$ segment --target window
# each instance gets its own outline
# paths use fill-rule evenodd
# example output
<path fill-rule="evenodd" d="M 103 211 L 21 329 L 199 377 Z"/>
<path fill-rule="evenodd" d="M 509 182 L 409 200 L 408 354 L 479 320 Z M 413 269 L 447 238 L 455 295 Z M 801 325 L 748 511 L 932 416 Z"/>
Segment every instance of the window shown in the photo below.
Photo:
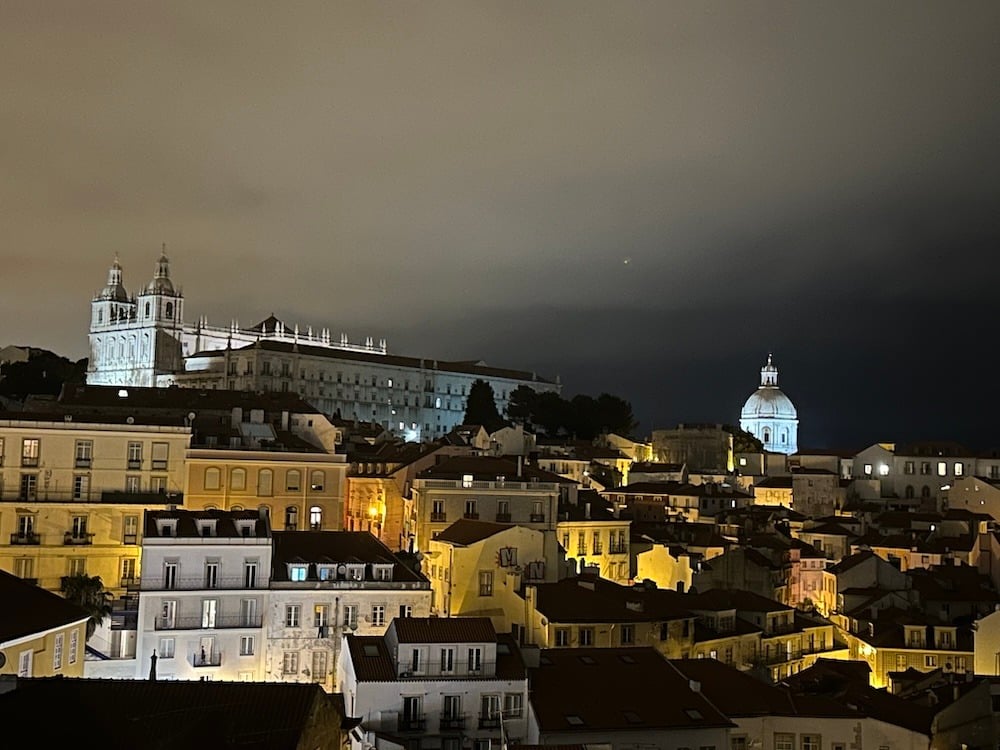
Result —
<path fill-rule="evenodd" d="M 53 659 L 53 670 L 61 670 L 63 663 L 63 656 L 64 634 L 59 633 L 54 636 Z"/>
<path fill-rule="evenodd" d="M 86 558 L 70 558 L 68 562 L 68 571 L 70 576 L 82 576 L 86 575 Z"/>
<path fill-rule="evenodd" d="M 255 627 L 259 625 L 257 617 L 257 599 L 242 599 L 240 605 L 240 624 L 245 627 Z"/>
<path fill-rule="evenodd" d="M 90 468 L 92 464 L 93 441 L 88 440 L 76 441 L 75 448 L 75 468 Z"/>
<path fill-rule="evenodd" d="M 443 521 L 446 519 L 445 506 L 444 500 L 440 499 L 434 499 L 432 502 L 432 506 L 431 521 Z"/>
<path fill-rule="evenodd" d="M 419 649 L 415 648 L 411 650 L 410 668 L 412 672 L 419 673 L 422 667 L 421 653 Z"/>
<path fill-rule="evenodd" d="M 298 666 L 299 656 L 298 652 L 292 651 L 285 651 L 283 655 L 282 670 L 282 675 L 296 675 L 298 672 Z"/>
<path fill-rule="evenodd" d="M 286 605 L 285 612 L 285 627 L 299 627 L 300 621 L 300 605 Z"/>
<path fill-rule="evenodd" d="M 873 468 L 872 464 L 864 464 L 863 469 L 865 475 L 870 477 L 873 473 Z"/>
<path fill-rule="evenodd" d="M 594 629 L 591 627 L 581 627 L 579 630 L 579 643 L 581 647 L 586 646 L 592 646 L 594 642 Z"/>
<path fill-rule="evenodd" d="M 322 530 L 322 516 L 323 514 L 321 506 L 312 506 L 309 511 L 310 521 L 310 530 Z"/>
<path fill-rule="evenodd" d="M 219 490 L 221 486 L 221 470 L 215 467 L 210 467 L 205 470 L 204 486 L 205 490 Z"/>
<path fill-rule="evenodd" d="M 499 717 L 501 704 L 501 695 L 496 695 L 485 694 L 481 696 L 481 718 L 486 719 L 495 719 Z"/>
<path fill-rule="evenodd" d="M 795 750 L 795 734 L 779 733 L 774 733 L 774 750 Z"/>
<path fill-rule="evenodd" d="M 625 624 L 621 626 L 620 635 L 622 645 L 632 645 L 635 641 L 635 626 L 631 624 Z"/>
<path fill-rule="evenodd" d="M 480 571 L 479 576 L 479 595 L 484 597 L 493 595 L 493 571 Z"/>
<path fill-rule="evenodd" d="M 219 584 L 219 561 L 207 561 L 205 565 L 205 588 L 211 589 L 213 588 L 217 588 Z"/>
<path fill-rule="evenodd" d="M 258 484 L 257 495 L 265 497 L 272 496 L 273 492 L 273 471 L 269 469 L 261 469 L 258 474 Z"/>
<path fill-rule="evenodd" d="M 311 472 L 310 477 L 310 490 L 319 492 L 323 491 L 325 487 L 325 472 L 317 470 Z"/>
<path fill-rule="evenodd" d="M 311 677 L 314 682 L 325 682 L 327 677 L 328 669 L 328 652 L 325 650 L 312 651 L 312 670 Z"/>
<path fill-rule="evenodd" d="M 482 649 L 479 647 L 470 647 L 468 650 L 468 668 L 470 672 L 478 672 L 482 670 Z"/>
<path fill-rule="evenodd" d="M 152 459 L 151 466 L 153 470 L 166 470 L 168 467 L 169 451 L 169 444 L 165 442 L 153 442 L 151 448 Z"/>
<path fill-rule="evenodd" d="M 328 604 L 316 604 L 314 607 L 314 614 L 313 623 L 314 627 L 320 627 L 325 628 L 329 623 L 329 616 L 330 608 Z"/>
<path fill-rule="evenodd" d="M 167 488 L 167 477 L 163 476 L 150 476 L 150 491 L 156 493 L 165 493 Z"/>
<path fill-rule="evenodd" d="M 297 506 L 287 506 L 285 510 L 285 530 L 296 530 L 298 525 L 297 517 L 298 511 Z"/>
<path fill-rule="evenodd" d="M 218 600 L 212 599 L 202 600 L 202 611 L 201 628 L 214 628 L 216 625 L 216 618 L 218 610 Z"/>
<path fill-rule="evenodd" d="M 584 531 L 578 532 L 577 545 L 577 554 L 581 556 L 586 555 L 586 535 Z"/>
<path fill-rule="evenodd" d="M 937 463 L 937 476 L 943 477 L 947 475 L 947 462 L 941 461 Z"/>
<path fill-rule="evenodd" d="M 24 467 L 37 467 L 39 464 L 40 448 L 40 440 L 36 438 L 26 438 L 22 440 L 22 452 L 21 465 Z"/>
<path fill-rule="evenodd" d="M 126 475 L 125 492 L 129 494 L 138 494 L 141 490 L 141 477 L 137 475 Z"/>
<path fill-rule="evenodd" d="M 234 491 L 244 491 L 246 488 L 246 470 L 242 468 L 236 468 L 231 471 L 230 485 L 230 489 Z"/>
<path fill-rule="evenodd" d="M 164 589 L 172 589 L 176 588 L 177 580 L 177 574 L 178 564 L 175 562 L 164 562 Z"/>
<path fill-rule="evenodd" d="M 964 465 L 960 462 L 955 462 L 954 467 L 954 476 L 962 476 L 964 472 Z"/>
<path fill-rule="evenodd" d="M 351 629 L 357 629 L 358 615 L 358 604 L 346 604 L 344 608 L 344 627 Z"/>
<path fill-rule="evenodd" d="M 477 501 L 473 499 L 465 500 L 465 518 L 470 519 L 478 519 L 477 505 Z"/>
<path fill-rule="evenodd" d="M 593 555 L 598 555 L 602 554 L 602 547 L 601 536 L 599 531 L 594 531 L 592 535 L 592 545 Z"/>
<path fill-rule="evenodd" d="M 373 626 L 380 627 L 385 626 L 385 605 L 372 605 L 372 611 L 371 618 Z"/>
<path fill-rule="evenodd" d="M 255 588 L 257 584 L 257 577 L 258 563 L 255 561 L 248 560 L 244 562 L 244 588 Z"/>
<path fill-rule="evenodd" d="M 558 628 L 555 632 L 555 645 L 558 647 L 565 647 L 569 645 L 569 640 L 570 632 L 568 628 Z"/>
<path fill-rule="evenodd" d="M 159 641 L 159 645 L 158 654 L 159 658 L 168 659 L 174 658 L 175 652 L 175 638 L 161 638 Z"/>
<path fill-rule="evenodd" d="M 32 667 L 33 651 L 29 649 L 20 653 L 19 656 L 18 671 L 17 673 L 18 677 L 30 677 L 32 674 Z"/>
<path fill-rule="evenodd" d="M 730 750 L 748 750 L 748 738 L 744 735 L 730 737 Z"/>
<path fill-rule="evenodd" d="M 915 465 L 913 461 L 906 461 L 904 464 L 904 473 L 910 475 L 915 474 Z"/>
<path fill-rule="evenodd" d="M 301 488 L 301 473 L 297 470 L 290 470 L 286 472 L 286 491 L 299 491 Z"/>
<path fill-rule="evenodd" d="M 141 468 L 142 462 L 142 442 L 129 442 L 127 446 L 127 469 L 137 469 Z"/>
<path fill-rule="evenodd" d="M 454 672 L 454 665 L 455 649 L 451 647 L 443 647 L 441 650 L 441 658 L 440 662 L 442 674 L 449 674 Z"/>
<path fill-rule="evenodd" d="M 124 558 L 122 561 L 121 576 L 123 584 L 124 585 L 134 581 L 136 576 L 136 558 Z"/>
<path fill-rule="evenodd" d="M 821 739 L 819 735 L 811 734 L 802 734 L 800 737 L 801 742 L 800 746 L 800 750 L 820 750 L 821 746 Z"/>
<path fill-rule="evenodd" d="M 929 655 L 925 655 L 925 667 L 929 668 L 933 668 L 937 666 L 937 659 L 936 655 L 927 654 Z"/>
<path fill-rule="evenodd" d="M 240 641 L 240 650 L 239 652 L 241 656 L 252 656 L 254 653 L 254 636 L 241 636 Z"/>

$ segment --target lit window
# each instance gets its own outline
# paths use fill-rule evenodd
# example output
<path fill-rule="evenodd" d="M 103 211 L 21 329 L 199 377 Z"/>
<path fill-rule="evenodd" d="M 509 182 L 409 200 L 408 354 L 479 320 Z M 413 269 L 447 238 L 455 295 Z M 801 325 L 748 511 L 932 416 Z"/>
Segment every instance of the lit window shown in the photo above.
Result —
<path fill-rule="evenodd" d="M 883 463 L 879 465 L 879 472 L 880 476 L 887 476 L 889 473 L 889 467 L 887 464 Z"/>
<path fill-rule="evenodd" d="M 864 474 L 868 476 L 871 476 L 873 472 L 873 468 L 871 464 L 865 464 L 864 467 Z"/>
<path fill-rule="evenodd" d="M 471 488 L 473 485 L 473 481 L 474 477 L 470 474 L 465 474 L 467 475 L 463 475 L 462 482 L 462 488 Z"/>
<path fill-rule="evenodd" d="M 947 475 L 947 463 L 943 461 L 937 463 L 937 470 L 938 476 L 942 476 L 942 477 Z"/>
<path fill-rule="evenodd" d="M 305 581 L 307 573 L 307 565 L 292 565 L 290 568 L 290 581 Z"/>
<path fill-rule="evenodd" d="M 964 472 L 964 468 L 962 462 L 956 462 L 954 465 L 954 476 L 962 476 Z"/>

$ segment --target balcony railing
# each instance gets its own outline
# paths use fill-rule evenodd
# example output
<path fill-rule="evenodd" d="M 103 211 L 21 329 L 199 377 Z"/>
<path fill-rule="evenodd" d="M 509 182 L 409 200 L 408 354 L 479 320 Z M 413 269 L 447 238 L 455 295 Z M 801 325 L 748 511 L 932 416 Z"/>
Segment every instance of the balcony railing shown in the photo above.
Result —
<path fill-rule="evenodd" d="M 32 532 L 15 532 L 11 534 L 10 541 L 11 545 L 41 545 L 41 537 L 39 534 Z"/>
<path fill-rule="evenodd" d="M 203 651 L 191 653 L 191 663 L 193 667 L 216 667 L 221 666 L 222 658 L 221 652 L 215 652 L 207 653 Z"/>
<path fill-rule="evenodd" d="M 205 575 L 186 577 L 176 577 L 171 581 L 169 581 L 162 576 L 144 576 L 139 581 L 139 585 L 142 590 L 175 590 L 228 589 L 232 590 L 249 589 L 267 589 L 267 582 L 259 576 L 249 586 L 244 576 L 221 576 L 216 578 L 214 586 L 206 586 L 207 580 Z"/>
<path fill-rule="evenodd" d="M 424 489 L 466 489 L 507 491 L 516 490 L 528 490 L 552 492 L 559 492 L 557 483 L 544 482 L 502 481 L 476 481 L 428 479 L 417 480 Z"/>
<path fill-rule="evenodd" d="M 447 518 L 447 514 L 443 512 L 431 512 L 430 517 L 431 522 L 446 522 Z"/>
<path fill-rule="evenodd" d="M 77 457 L 75 460 L 74 465 L 75 468 L 91 468 L 92 464 L 92 459 L 90 458 Z"/>
<path fill-rule="evenodd" d="M 123 534 L 123 544 L 130 545 L 134 545 L 138 543 L 138 534 Z"/>
<path fill-rule="evenodd" d="M 465 663 L 455 663 L 451 669 L 443 667 L 438 663 L 423 665 L 418 669 L 414 670 L 412 666 L 404 663 L 399 664 L 397 674 L 400 679 L 420 679 L 444 677 L 452 679 L 495 677 L 495 662 L 482 662 L 478 665 L 469 665 Z"/>
<path fill-rule="evenodd" d="M 81 532 L 74 532 L 69 531 L 65 532 L 63 541 L 64 545 L 92 545 L 93 543 L 94 533 Z"/>
<path fill-rule="evenodd" d="M 545 521 L 545 514 L 539 514 L 533 513 L 530 514 L 529 521 L 533 523 L 540 523 Z"/>
<path fill-rule="evenodd" d="M 501 523 L 510 523 L 512 517 L 510 513 L 496 513 L 496 522 Z"/>
<path fill-rule="evenodd" d="M 119 586 L 120 588 L 135 589 L 139 588 L 140 581 L 139 577 L 135 576 L 126 576 L 121 578 Z"/>
<path fill-rule="evenodd" d="M 609 554 L 623 554 L 628 552 L 628 548 L 626 544 L 610 544 L 608 550 Z"/>
<path fill-rule="evenodd" d="M 142 466 L 142 459 L 129 459 L 127 462 L 127 469 L 132 470 L 141 470 Z"/>
<path fill-rule="evenodd" d="M 422 715 L 419 716 L 405 715 L 401 711 L 398 715 L 398 731 L 403 732 L 412 732 L 423 731 L 426 727 L 426 717 Z"/>
<path fill-rule="evenodd" d="M 238 615 L 216 616 L 213 621 L 207 620 L 200 615 L 169 618 L 157 617 L 154 626 L 154 630 L 201 630 L 224 629 L 253 628 L 260 628 L 262 624 L 262 613 L 251 616 Z M 212 621 L 211 625 L 205 624 Z"/>
<path fill-rule="evenodd" d="M 478 721 L 479 729 L 499 729 L 500 725 L 500 716 L 490 716 L 480 715 Z"/>
<path fill-rule="evenodd" d="M 479 519 L 479 512 L 466 512 L 462 515 L 464 519 L 475 520 Z"/>
<path fill-rule="evenodd" d="M 457 715 L 442 713 L 439 722 L 440 730 L 461 730 L 465 728 L 466 718 L 464 715 Z"/>
<path fill-rule="evenodd" d="M 33 468 L 39 466 L 39 457 L 22 456 L 21 461 L 21 466 L 27 468 Z"/>

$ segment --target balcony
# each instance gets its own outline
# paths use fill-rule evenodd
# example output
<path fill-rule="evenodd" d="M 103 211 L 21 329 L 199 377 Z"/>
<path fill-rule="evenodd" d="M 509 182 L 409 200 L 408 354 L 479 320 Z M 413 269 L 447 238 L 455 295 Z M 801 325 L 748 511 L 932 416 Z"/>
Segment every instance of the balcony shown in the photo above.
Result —
<path fill-rule="evenodd" d="M 260 577 L 248 584 L 244 576 L 218 576 L 213 587 L 206 586 L 206 577 L 203 575 L 184 577 L 176 577 L 172 580 L 166 580 L 162 575 L 142 577 L 139 581 L 140 588 L 145 591 L 168 590 L 240 590 L 267 589 L 267 580 Z"/>
<path fill-rule="evenodd" d="M 463 519 L 475 520 L 479 520 L 479 512 L 467 512 L 463 514 Z"/>
<path fill-rule="evenodd" d="M 594 556 L 598 556 L 602 555 L 602 547 L 600 546 L 594 546 L 592 550 L 592 555 Z"/>
<path fill-rule="evenodd" d="M 407 715 L 401 712 L 398 715 L 398 731 L 403 732 L 421 732 L 425 730 L 426 726 L 426 717 L 422 715 L 419 716 Z"/>
<path fill-rule="evenodd" d="M 560 486 L 556 483 L 531 481 L 527 482 L 506 480 L 502 481 L 489 481 L 475 480 L 470 482 L 465 480 L 423 479 L 417 481 L 416 489 L 467 490 L 471 489 L 480 490 L 495 490 L 499 492 L 508 493 L 512 491 L 528 491 L 554 493 L 558 493 Z"/>
<path fill-rule="evenodd" d="M 138 589 L 140 581 L 137 576 L 127 576 L 120 579 L 119 588 L 134 589 Z"/>
<path fill-rule="evenodd" d="M 35 468 L 39 466 L 39 459 L 37 456 L 33 457 L 29 456 L 22 456 L 21 461 L 21 467 L 26 468 Z"/>
<path fill-rule="evenodd" d="M 238 615 L 216 616 L 212 626 L 205 626 L 206 620 L 200 615 L 169 618 L 157 617 L 154 622 L 154 629 L 158 631 L 171 630 L 204 630 L 227 629 L 258 628 L 262 627 L 262 613 L 251 616 Z"/>
<path fill-rule="evenodd" d="M 74 467 L 80 469 L 88 469 L 92 467 L 92 459 L 90 458 L 77 457 L 74 463 Z"/>
<path fill-rule="evenodd" d="M 478 723 L 479 729 L 488 730 L 495 730 L 500 728 L 500 722 L 501 720 L 499 715 L 495 716 L 488 716 L 480 715 Z"/>
<path fill-rule="evenodd" d="M 141 470 L 142 466 L 142 459 L 129 459 L 127 462 L 127 470 Z"/>
<path fill-rule="evenodd" d="M 439 722 L 440 730 L 444 731 L 451 730 L 461 730 L 465 728 L 466 718 L 464 715 L 455 715 L 442 713 Z"/>
<path fill-rule="evenodd" d="M 533 523 L 541 523 L 545 521 L 545 514 L 541 514 L 531 513 L 529 519 L 529 521 Z"/>
<path fill-rule="evenodd" d="M 624 554 L 628 552 L 628 547 L 624 544 L 610 544 L 608 549 L 609 554 Z"/>
<path fill-rule="evenodd" d="M 430 515 L 431 522 L 447 522 L 447 514 L 444 512 L 432 512 Z"/>
<path fill-rule="evenodd" d="M 510 513 L 496 513 L 496 522 L 501 523 L 510 523 L 512 517 Z"/>
<path fill-rule="evenodd" d="M 100 503 L 151 505 L 183 505 L 183 493 L 155 490 L 153 491 L 134 492 L 122 491 L 101 491 Z"/>
<path fill-rule="evenodd" d="M 10 544 L 15 545 L 40 545 L 40 535 L 31 531 L 26 532 L 15 532 L 11 534 L 10 540 Z"/>
<path fill-rule="evenodd" d="M 436 663 L 422 666 L 417 670 L 413 670 L 412 666 L 404 663 L 398 665 L 397 674 L 400 679 L 407 680 L 422 680 L 431 678 L 462 679 L 494 678 L 496 673 L 494 662 L 482 662 L 477 665 L 470 665 L 463 663 L 456 663 L 450 668 L 445 668 Z"/>
<path fill-rule="evenodd" d="M 203 651 L 192 653 L 190 659 L 192 666 L 197 668 L 202 667 L 217 667 L 221 666 L 222 658 L 221 652 L 215 652 L 207 653 Z"/>
<path fill-rule="evenodd" d="M 92 545 L 93 543 L 94 533 L 66 531 L 64 534 L 63 544 L 72 546 L 75 545 Z"/>
<path fill-rule="evenodd" d="M 123 534 L 123 544 L 130 545 L 134 545 L 138 544 L 138 534 Z"/>

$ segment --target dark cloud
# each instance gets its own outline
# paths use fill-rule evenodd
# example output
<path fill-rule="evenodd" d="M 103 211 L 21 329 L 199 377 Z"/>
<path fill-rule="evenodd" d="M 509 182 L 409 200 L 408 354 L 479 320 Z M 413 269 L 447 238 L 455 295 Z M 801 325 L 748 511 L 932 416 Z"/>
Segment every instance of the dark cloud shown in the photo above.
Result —
<path fill-rule="evenodd" d="M 0 304 L 9 337 L 83 355 L 90 293 L 101 284 L 109 258 L 119 251 L 133 288 L 149 277 L 161 241 L 167 241 L 192 316 L 249 321 L 270 312 L 357 335 L 387 335 L 400 352 L 490 360 L 561 375 L 570 390 L 611 390 L 633 398 L 647 426 L 683 419 L 732 419 L 767 349 L 778 351 L 784 380 L 803 413 L 804 442 L 850 441 L 925 433 L 987 442 L 997 412 L 989 402 L 993 273 L 1000 226 L 993 203 L 1000 192 L 1000 53 L 994 39 L 1000 13 L 997 3 L 580 3 L 302 3 L 268 6 L 238 3 L 7 3 L 0 11 L 0 61 L 5 93 L 0 115 L 0 201 L 6 240 L 0 258 L 7 282 Z"/>

